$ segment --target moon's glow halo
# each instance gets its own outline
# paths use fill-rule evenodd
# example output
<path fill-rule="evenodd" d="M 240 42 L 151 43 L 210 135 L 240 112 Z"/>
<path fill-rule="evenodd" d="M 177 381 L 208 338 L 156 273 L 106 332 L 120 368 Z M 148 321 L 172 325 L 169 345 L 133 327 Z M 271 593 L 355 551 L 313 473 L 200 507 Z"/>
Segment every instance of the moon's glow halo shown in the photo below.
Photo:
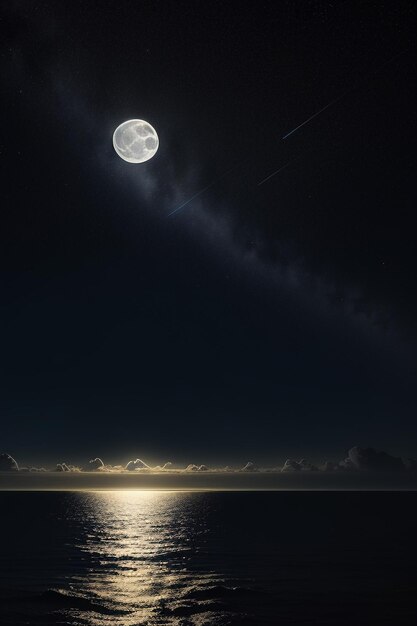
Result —
<path fill-rule="evenodd" d="M 117 154 L 124 160 L 130 163 L 142 163 L 152 158 L 158 150 L 159 144 L 159 139 L 155 130 L 148 122 L 138 119 L 133 119 L 124 122 L 117 127 L 113 135 L 113 146 Z"/>

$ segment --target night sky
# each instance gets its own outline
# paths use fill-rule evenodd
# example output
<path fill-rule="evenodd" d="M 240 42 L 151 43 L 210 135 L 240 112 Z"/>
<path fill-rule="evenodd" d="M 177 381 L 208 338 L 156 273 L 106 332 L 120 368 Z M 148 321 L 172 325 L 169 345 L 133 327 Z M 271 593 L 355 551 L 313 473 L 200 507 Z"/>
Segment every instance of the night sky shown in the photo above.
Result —
<path fill-rule="evenodd" d="M 236 2 L 104 1 L 3 2 L 0 26 L 2 91 L 0 252 L 1 288 L 1 449 L 26 462 L 80 462 L 97 455 L 112 464 L 138 456 L 150 462 L 241 463 L 248 461 L 276 464 L 296 455 L 313 460 L 340 459 L 351 445 L 372 446 L 407 456 L 417 455 L 416 386 L 417 327 L 416 254 L 416 171 L 415 6 L 413 2 L 251 2 L 248 7 Z M 117 125 L 129 118 L 147 119 L 156 129 L 161 143 L 156 157 L 136 166 L 122 161 L 112 149 L 112 134 Z M 285 139 L 281 138 L 331 102 L 331 106 Z M 174 214 L 168 215 L 207 186 L 206 190 Z M 283 170 L 260 185 L 261 181 L 285 165 Z"/>

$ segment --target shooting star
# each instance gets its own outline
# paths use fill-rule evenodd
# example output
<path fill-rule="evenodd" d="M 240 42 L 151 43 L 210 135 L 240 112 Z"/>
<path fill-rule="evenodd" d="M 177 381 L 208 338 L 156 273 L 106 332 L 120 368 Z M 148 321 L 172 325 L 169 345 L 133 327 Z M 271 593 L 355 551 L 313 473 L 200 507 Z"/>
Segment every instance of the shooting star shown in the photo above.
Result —
<path fill-rule="evenodd" d="M 345 92 L 344 93 L 333 100 L 302 123 L 282 137 L 282 140 L 284 140 L 290 136 L 308 123 L 327 109 L 331 107 L 331 106 L 335 104 L 351 91 L 351 90 Z"/>
<path fill-rule="evenodd" d="M 217 180 L 217 179 L 211 183 L 195 194 L 190 198 L 178 207 L 169 213 L 168 212 L 168 217 L 171 216 L 187 206 L 189 203 L 202 194 L 208 189 L 214 185 Z"/>
<path fill-rule="evenodd" d="M 293 134 L 298 130 L 307 124 L 323 112 L 335 104 L 353 91 L 359 89 L 364 85 L 359 85 L 354 87 L 343 92 L 343 93 L 307 119 L 282 137 L 282 140 L 284 140 Z M 409 49 L 406 49 L 396 54 L 391 57 L 380 66 L 373 72 L 367 75 L 368 78 L 378 73 L 394 60 L 403 55 L 407 53 Z"/>
<path fill-rule="evenodd" d="M 187 200 L 168 214 L 167 217 L 171 216 L 183 209 L 191 202 L 217 183 L 217 182 L 223 178 L 243 162 L 241 161 L 230 168 L 220 176 L 215 179 L 209 184 L 199 191 L 195 193 L 192 197 Z"/>
<path fill-rule="evenodd" d="M 303 122 L 283 136 L 282 140 L 286 139 L 292 135 L 326 110 L 334 105 L 352 92 L 359 89 L 364 85 L 363 84 L 349 89 L 344 92 L 326 105 Z M 229 173 L 248 159 L 244 159 L 235 165 L 202 189 L 196 193 L 187 200 L 170 212 L 167 217 L 171 216 L 182 210 L 194 200 L 200 196 L 210 188 L 214 186 L 217 182 L 229 174 Z M 387 65 L 396 59 L 409 51 L 409 48 L 398 53 L 391 57 L 384 63 L 368 76 L 369 77 L 378 73 Z M 280 168 L 269 175 L 258 183 L 258 187 L 263 184 L 287 167 L 294 161 L 294 159 L 287 163 Z"/>
<path fill-rule="evenodd" d="M 258 187 L 259 186 L 263 184 L 290 165 L 293 161 L 290 161 L 284 165 L 277 170 L 272 173 L 258 183 Z"/>

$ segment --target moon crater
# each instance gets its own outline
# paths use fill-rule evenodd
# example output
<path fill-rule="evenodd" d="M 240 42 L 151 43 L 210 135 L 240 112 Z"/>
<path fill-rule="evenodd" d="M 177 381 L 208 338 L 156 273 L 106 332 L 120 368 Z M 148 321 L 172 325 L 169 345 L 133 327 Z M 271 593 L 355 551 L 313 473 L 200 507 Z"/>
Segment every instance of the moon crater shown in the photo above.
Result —
<path fill-rule="evenodd" d="M 154 128 L 146 121 L 137 119 L 133 119 L 122 123 L 115 130 L 113 136 L 113 145 L 116 152 L 122 159 L 130 163 L 142 163 L 152 158 L 158 150 L 159 144 L 159 138 Z"/>

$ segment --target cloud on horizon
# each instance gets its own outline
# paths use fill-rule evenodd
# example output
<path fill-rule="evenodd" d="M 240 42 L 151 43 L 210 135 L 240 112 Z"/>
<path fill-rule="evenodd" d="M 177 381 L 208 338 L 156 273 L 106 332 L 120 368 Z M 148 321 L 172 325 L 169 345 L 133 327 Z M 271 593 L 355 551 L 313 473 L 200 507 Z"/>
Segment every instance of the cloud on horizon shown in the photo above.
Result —
<path fill-rule="evenodd" d="M 60 463 L 57 463 L 55 470 L 55 471 L 60 472 L 80 472 L 81 470 L 79 467 L 68 464 L 64 462 Z"/>
<path fill-rule="evenodd" d="M 207 471 L 210 469 L 205 465 L 201 465 L 189 464 L 185 469 L 184 471 L 189 472 L 198 472 Z"/>
<path fill-rule="evenodd" d="M 2 453 L 1 455 L 0 453 L 0 471 L 18 471 L 19 469 L 17 462 L 10 455 L 6 453 Z"/>
<path fill-rule="evenodd" d="M 348 458 L 355 469 L 360 470 L 383 471 L 393 472 L 400 471 L 404 471 L 406 466 L 401 458 L 392 456 L 384 451 L 377 451 L 372 448 L 368 448 L 364 449 L 356 446 L 349 450 L 348 454 Z"/>
<path fill-rule="evenodd" d="M 106 465 L 100 457 L 95 457 L 81 467 L 64 462 L 59 462 L 52 471 L 61 472 L 87 472 L 120 473 L 137 471 L 182 473 L 197 472 L 225 473 L 244 472 L 280 472 L 284 473 L 293 472 L 384 472 L 388 473 L 405 472 L 417 472 L 417 461 L 413 459 L 396 457 L 385 451 L 379 451 L 372 448 L 362 448 L 356 445 L 349 450 L 346 458 L 336 462 L 328 460 L 318 466 L 303 458 L 299 460 L 288 458 L 282 466 L 266 467 L 259 466 L 250 460 L 241 468 L 229 466 L 223 467 L 209 467 L 204 464 L 191 464 L 182 468 L 170 462 L 152 467 L 139 458 L 130 461 L 125 465 Z M 49 471 L 43 467 L 29 466 L 19 466 L 13 457 L 3 452 L 0 456 L 0 471 L 40 472 Z"/>
<path fill-rule="evenodd" d="M 149 470 L 151 469 L 145 462 L 140 459 L 135 459 L 137 460 L 132 460 L 127 463 L 125 467 L 126 471 L 145 470 Z"/>
<path fill-rule="evenodd" d="M 243 472 L 251 472 L 258 471 L 258 467 L 253 463 L 254 462 L 248 461 L 245 466 L 240 470 Z"/>
<path fill-rule="evenodd" d="M 88 462 L 86 466 L 83 467 L 83 471 L 94 471 L 101 470 L 105 467 L 103 462 L 99 457 L 95 457 L 97 458 L 92 459 Z"/>

